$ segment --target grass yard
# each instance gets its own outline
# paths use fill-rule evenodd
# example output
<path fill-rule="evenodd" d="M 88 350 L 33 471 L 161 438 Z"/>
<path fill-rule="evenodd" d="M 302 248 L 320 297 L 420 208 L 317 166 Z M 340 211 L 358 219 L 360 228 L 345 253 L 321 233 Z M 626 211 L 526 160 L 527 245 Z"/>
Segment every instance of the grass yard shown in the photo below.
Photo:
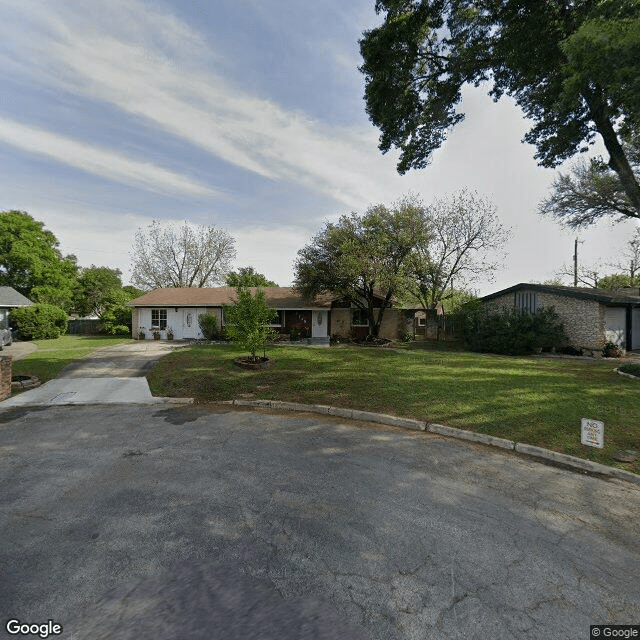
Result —
<path fill-rule="evenodd" d="M 152 393 L 163 396 L 194 397 L 199 401 L 231 400 L 247 393 L 253 398 L 324 404 L 393 414 L 480 432 L 551 449 L 640 473 L 640 461 L 628 464 L 612 461 L 611 454 L 620 449 L 640 449 L 640 381 L 620 376 L 613 371 L 615 363 L 578 360 L 495 356 L 461 351 L 372 349 L 343 346 L 324 349 L 274 347 L 267 352 L 276 362 L 271 369 L 256 372 L 243 370 L 233 365 L 232 358 L 245 353 L 230 345 L 204 345 L 177 351 L 163 358 L 148 375 Z M 601 450 L 580 445 L 580 420 L 584 417 L 605 422 L 605 448 Z"/>
<path fill-rule="evenodd" d="M 37 340 L 32 341 L 37 347 L 36 351 L 13 363 L 13 375 L 35 375 L 43 382 L 56 378 L 64 367 L 72 362 L 89 354 L 98 348 L 132 341 L 130 337 L 115 337 L 93 336 L 65 335 L 57 339 Z"/>

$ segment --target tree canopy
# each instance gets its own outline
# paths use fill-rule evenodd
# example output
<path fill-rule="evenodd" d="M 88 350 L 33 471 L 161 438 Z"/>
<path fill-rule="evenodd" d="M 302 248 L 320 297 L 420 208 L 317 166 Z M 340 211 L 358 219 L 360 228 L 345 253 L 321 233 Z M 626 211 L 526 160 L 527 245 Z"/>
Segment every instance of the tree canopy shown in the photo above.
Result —
<path fill-rule="evenodd" d="M 604 161 L 601 157 L 595 157 L 588 161 L 580 160 L 571 167 L 568 173 L 559 173 L 554 180 L 551 194 L 540 202 L 538 209 L 541 214 L 553 217 L 562 224 L 572 228 L 585 227 L 604 217 L 618 217 L 619 221 L 636 216 L 636 211 L 627 194 L 619 177 Z M 627 151 L 636 180 L 640 181 L 640 160 L 628 145 L 623 145 Z"/>
<path fill-rule="evenodd" d="M 93 265 L 81 269 L 77 281 L 78 285 L 76 290 L 74 306 L 76 312 L 81 316 L 100 315 L 107 304 L 110 304 L 114 296 L 113 292 L 122 290 L 121 271 L 118 269 L 113 269 L 106 267 L 99 267 Z"/>
<path fill-rule="evenodd" d="M 226 285 L 230 287 L 279 287 L 276 283 L 268 279 L 262 274 L 257 272 L 253 267 L 249 266 L 250 267 L 242 267 L 235 271 L 228 273 L 225 279 Z"/>
<path fill-rule="evenodd" d="M 165 224 L 155 221 L 150 225 L 136 231 L 132 255 L 133 265 L 132 281 L 134 285 L 147 290 L 164 287 L 203 287 L 212 286 L 223 282 L 229 270 L 231 261 L 235 258 L 235 240 L 225 231 L 212 226 L 190 224 L 186 222 L 181 225 Z"/>
<path fill-rule="evenodd" d="M 511 96 L 534 124 L 523 140 L 536 146 L 539 165 L 552 168 L 593 144 L 596 134 L 600 134 L 609 155 L 608 166 L 616 174 L 630 206 L 622 215 L 640 218 L 640 186 L 621 141 L 640 130 L 640 3 L 633 0 L 417 0 L 376 0 L 376 11 L 386 14 L 382 26 L 365 32 L 360 42 L 366 86 L 365 97 L 369 118 L 381 129 L 380 148 L 385 153 L 393 146 L 401 150 L 398 172 L 427 166 L 433 152 L 443 144 L 448 131 L 465 117 L 457 111 L 463 85 L 492 83 L 490 94 L 496 100 L 505 94 Z"/>
<path fill-rule="evenodd" d="M 455 294 L 454 284 L 459 287 L 480 274 L 489 275 L 498 265 L 487 258 L 490 253 L 503 247 L 507 234 L 497 219 L 495 205 L 477 194 L 462 190 L 446 197 L 435 199 L 433 203 L 422 209 L 425 227 L 429 231 L 424 237 L 422 243 L 417 243 L 407 263 L 404 290 L 407 297 L 425 309 L 434 308 L 443 302 Z"/>
<path fill-rule="evenodd" d="M 76 259 L 74 255 L 63 256 L 59 249 L 59 242 L 52 232 L 44 228 L 44 223 L 37 221 L 30 215 L 23 211 L 11 210 L 0 213 L 0 285 L 12 287 L 35 302 L 40 302 L 55 305 L 69 311 L 72 306 L 77 273 Z"/>
<path fill-rule="evenodd" d="M 417 244 L 426 239 L 426 231 L 420 205 L 415 199 L 405 198 L 389 208 L 382 205 L 371 206 L 362 217 L 355 213 L 344 215 L 335 223 L 327 223 L 322 231 L 315 236 L 309 244 L 299 251 L 296 265 L 295 286 L 306 296 L 311 298 L 323 292 L 331 292 L 357 307 L 366 311 L 371 335 L 378 336 L 385 309 L 389 307 L 404 283 L 406 262 Z"/>
<path fill-rule="evenodd" d="M 383 205 L 371 206 L 362 217 L 355 213 L 344 215 L 335 223 L 327 223 L 324 229 L 312 239 L 311 243 L 298 252 L 295 286 L 307 297 L 329 292 L 367 312 L 370 334 L 377 337 L 385 309 L 397 300 L 429 309 L 451 297 L 454 278 L 457 289 L 455 295 L 459 299 L 463 287 L 479 274 L 488 275 L 497 265 L 486 258 L 488 253 L 502 247 L 507 235 L 496 217 L 494 204 L 476 194 L 462 190 L 450 196 L 438 199 L 426 207 L 417 196 L 407 196 L 388 208 Z"/>

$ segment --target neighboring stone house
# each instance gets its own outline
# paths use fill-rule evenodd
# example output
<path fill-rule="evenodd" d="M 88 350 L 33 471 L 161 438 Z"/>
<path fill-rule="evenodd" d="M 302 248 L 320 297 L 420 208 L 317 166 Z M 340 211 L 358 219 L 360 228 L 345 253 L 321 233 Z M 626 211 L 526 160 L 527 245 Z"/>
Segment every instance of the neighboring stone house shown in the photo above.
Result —
<path fill-rule="evenodd" d="M 133 300 L 128 305 L 132 307 L 132 335 L 137 338 L 142 331 L 147 339 L 153 339 L 153 328 L 160 332 L 161 338 L 166 338 L 167 330 L 172 329 L 175 339 L 197 339 L 203 337 L 199 327 L 198 316 L 205 313 L 214 313 L 222 327 L 224 323 L 223 307 L 234 303 L 236 299 L 236 288 L 221 287 L 217 288 L 168 288 L 158 289 Z M 303 299 L 295 289 L 288 287 L 263 287 L 268 306 L 276 310 L 277 316 L 271 326 L 280 334 L 290 336 L 293 331 L 302 338 L 307 338 L 317 342 L 328 342 L 331 336 L 338 335 L 344 338 L 352 336 L 366 336 L 368 332 L 366 318 L 360 310 L 347 307 L 334 297 L 326 295 L 310 300 Z M 407 329 L 404 311 L 386 308 L 379 336 L 395 339 L 400 337 Z M 413 321 L 411 317 L 409 321 L 409 331 Z M 256 288 L 250 290 L 255 294 Z"/>
<path fill-rule="evenodd" d="M 630 288 L 615 291 L 601 289 L 557 286 L 521 283 L 480 298 L 488 310 L 496 310 L 513 307 L 535 314 L 540 307 L 553 307 L 564 325 L 565 330 L 572 346 L 595 354 L 599 353 L 607 342 L 612 342 L 625 350 L 640 349 L 640 289 Z"/>

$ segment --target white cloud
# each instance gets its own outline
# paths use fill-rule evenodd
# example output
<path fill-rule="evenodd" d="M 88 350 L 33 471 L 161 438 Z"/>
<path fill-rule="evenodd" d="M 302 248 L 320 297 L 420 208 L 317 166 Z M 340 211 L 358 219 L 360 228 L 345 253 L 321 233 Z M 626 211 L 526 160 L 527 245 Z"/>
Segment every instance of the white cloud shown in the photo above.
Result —
<path fill-rule="evenodd" d="M 140 162 L 104 148 L 86 144 L 32 126 L 28 126 L 9 119 L 0 117 L 0 141 L 33 154 L 49 157 L 87 172 L 119 182 L 154 191 L 166 193 L 175 192 L 199 196 L 209 196 L 216 195 L 215 191 L 181 175 L 146 162 Z"/>
<path fill-rule="evenodd" d="M 46 2 L 39 12 L 32 9 L 39 4 L 31 0 L 29 18 L 38 22 L 35 30 L 39 37 L 40 58 L 47 61 L 42 67 L 32 66 L 28 48 L 21 63 L 43 83 L 52 82 L 60 88 L 80 94 L 98 102 L 109 103 L 201 148 L 231 164 L 273 180 L 292 181 L 336 200 L 351 208 L 395 197 L 401 190 L 401 179 L 395 174 L 393 158 L 380 158 L 376 150 L 377 132 L 365 124 L 342 128 L 330 127 L 299 112 L 288 111 L 271 101 L 250 94 L 224 79 L 216 70 L 217 55 L 188 26 L 169 14 L 157 12 L 155 5 L 142 5 L 134 1 L 103 5 L 89 16 L 74 3 L 67 3 L 65 12 L 55 10 Z M 16 12 L 25 12 L 24 6 L 16 4 Z"/>

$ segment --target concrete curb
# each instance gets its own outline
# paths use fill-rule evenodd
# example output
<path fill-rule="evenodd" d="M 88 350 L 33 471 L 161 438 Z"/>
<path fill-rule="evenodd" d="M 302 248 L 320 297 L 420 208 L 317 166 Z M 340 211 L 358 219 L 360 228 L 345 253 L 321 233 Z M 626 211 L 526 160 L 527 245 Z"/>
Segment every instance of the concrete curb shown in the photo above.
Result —
<path fill-rule="evenodd" d="M 158 403 L 181 405 L 194 404 L 194 398 L 169 397 L 168 397 L 155 397 Z"/>
<path fill-rule="evenodd" d="M 272 400 L 253 400 L 238 399 L 222 402 L 230 405 L 267 408 L 279 410 L 312 412 L 350 419 L 373 422 L 428 432 L 444 436 L 478 443 L 511 451 L 537 459 L 559 464 L 578 471 L 624 480 L 640 485 L 640 475 L 587 460 L 538 447 L 493 436 L 436 424 L 432 424 L 412 419 L 376 413 L 323 405 L 312 405 Z"/>

